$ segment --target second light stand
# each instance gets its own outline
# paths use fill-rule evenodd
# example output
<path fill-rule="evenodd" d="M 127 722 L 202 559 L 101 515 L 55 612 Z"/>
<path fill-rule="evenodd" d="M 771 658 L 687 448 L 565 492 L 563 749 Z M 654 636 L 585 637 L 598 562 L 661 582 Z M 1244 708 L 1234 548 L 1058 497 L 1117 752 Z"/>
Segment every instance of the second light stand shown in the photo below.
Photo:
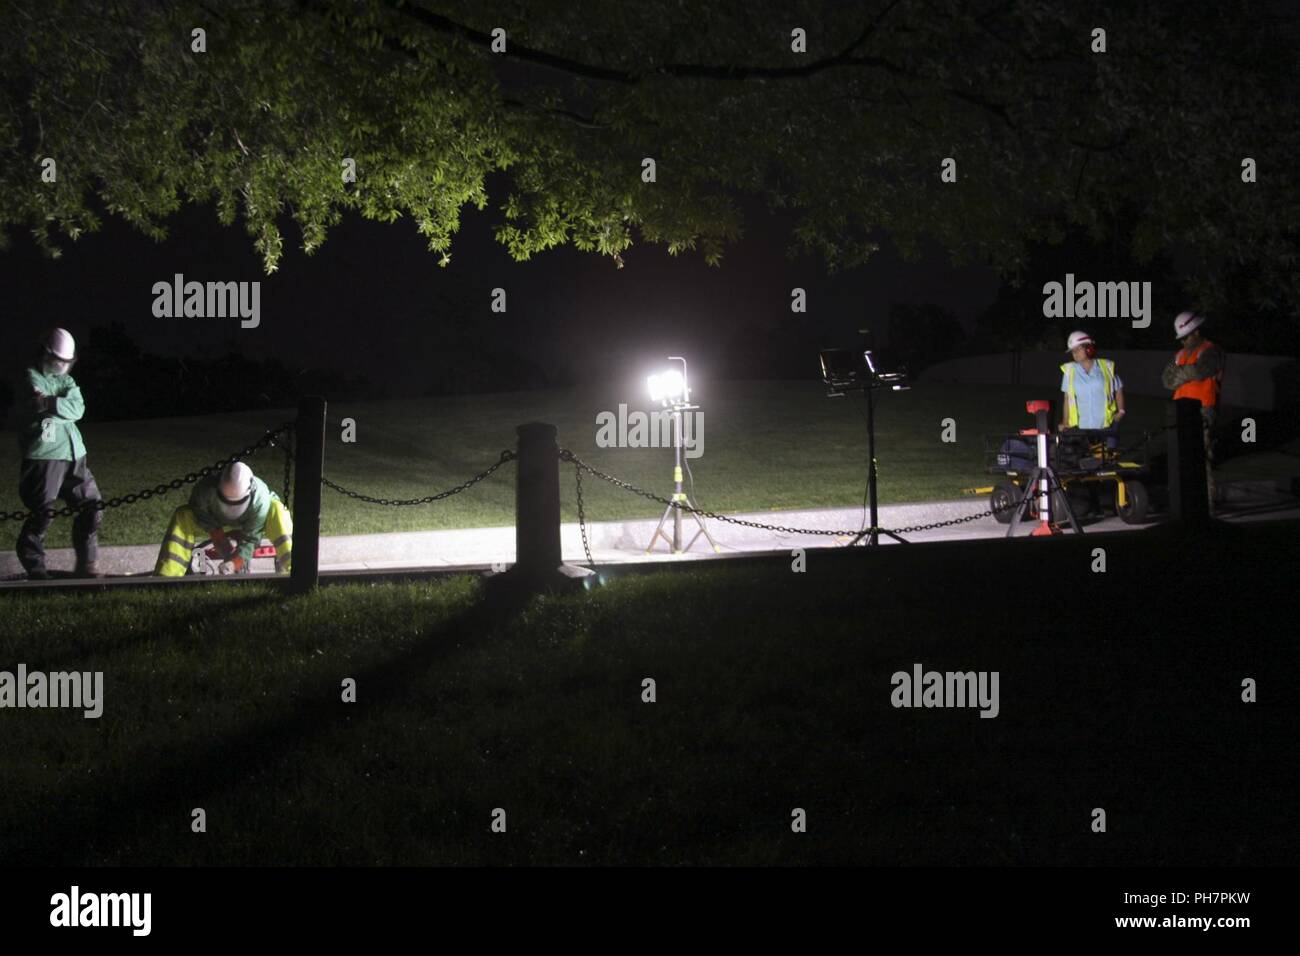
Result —
<path fill-rule="evenodd" d="M 849 544 L 850 548 L 866 538 L 868 546 L 878 546 L 880 533 L 900 543 L 909 543 L 898 534 L 878 527 L 877 465 L 875 453 L 874 404 L 873 394 L 878 385 L 869 382 L 862 390 L 865 394 L 869 460 L 868 475 L 868 486 L 870 527 L 856 535 Z"/>

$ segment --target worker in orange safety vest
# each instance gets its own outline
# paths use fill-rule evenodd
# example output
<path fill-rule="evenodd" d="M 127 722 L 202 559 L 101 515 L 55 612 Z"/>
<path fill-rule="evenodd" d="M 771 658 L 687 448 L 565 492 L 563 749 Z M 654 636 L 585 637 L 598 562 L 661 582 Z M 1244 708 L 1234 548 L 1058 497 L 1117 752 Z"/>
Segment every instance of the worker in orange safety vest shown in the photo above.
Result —
<path fill-rule="evenodd" d="M 1191 312 L 1181 312 L 1175 320 L 1175 333 L 1182 346 L 1172 362 L 1167 365 L 1162 374 L 1162 384 L 1173 391 L 1173 399 L 1190 398 L 1200 402 L 1206 456 L 1207 484 L 1211 510 L 1214 506 L 1215 492 L 1213 473 L 1214 447 L 1214 430 L 1223 378 L 1225 362 L 1223 350 L 1206 338 L 1200 329 L 1205 321 L 1204 317 Z"/>

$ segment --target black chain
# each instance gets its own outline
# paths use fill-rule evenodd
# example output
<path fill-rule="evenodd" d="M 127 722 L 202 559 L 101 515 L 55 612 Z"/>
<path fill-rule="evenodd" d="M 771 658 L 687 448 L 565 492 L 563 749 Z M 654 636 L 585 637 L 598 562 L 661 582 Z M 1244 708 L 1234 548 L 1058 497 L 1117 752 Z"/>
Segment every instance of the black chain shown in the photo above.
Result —
<path fill-rule="evenodd" d="M 630 492 L 671 507 L 677 508 L 711 519 L 752 528 L 794 534 L 802 534 L 835 537 L 855 537 L 863 534 L 880 533 L 907 534 L 958 525 L 995 515 L 1020 504 L 1020 500 L 1011 501 L 1002 506 L 947 520 L 896 529 L 868 528 L 849 530 L 810 529 L 766 524 L 737 518 L 701 509 L 665 498 L 595 469 L 566 449 L 561 449 L 559 454 L 560 460 L 573 462 L 578 473 L 584 470 L 593 476 Z M 585 516 L 580 505 L 579 520 L 585 540 Z"/>
<path fill-rule="evenodd" d="M 577 460 L 570 456 L 574 463 L 576 484 L 576 498 L 580 530 L 585 554 L 589 566 L 594 566 L 587 533 L 585 517 L 585 512 L 582 491 L 582 470 Z"/>
<path fill-rule="evenodd" d="M 507 462 L 516 459 L 516 452 L 509 450 L 503 450 L 498 460 L 483 471 L 457 486 L 435 494 L 415 499 L 390 499 L 373 497 L 345 488 L 323 476 L 321 480 L 324 485 L 348 497 L 367 503 L 388 506 L 411 506 L 431 503 L 450 497 L 467 489 L 490 476 Z"/>
<path fill-rule="evenodd" d="M 284 468 L 282 502 L 286 510 L 291 510 L 291 472 L 293 457 L 294 430 L 290 429 L 286 434 L 282 445 L 282 449 L 285 455 Z"/>
<path fill-rule="evenodd" d="M 261 449 L 273 445 L 277 437 L 286 432 L 291 432 L 294 426 L 291 422 L 268 431 L 254 444 L 226 458 L 186 475 L 141 491 L 104 500 L 103 499 L 66 506 L 60 509 L 45 509 L 44 514 L 50 517 L 63 517 L 75 515 L 83 510 L 104 510 L 137 503 L 182 487 L 221 470 L 232 462 L 249 457 Z M 24 520 L 31 516 L 32 512 L 15 511 L 11 512 L 0 512 L 0 521 L 11 520 Z"/>

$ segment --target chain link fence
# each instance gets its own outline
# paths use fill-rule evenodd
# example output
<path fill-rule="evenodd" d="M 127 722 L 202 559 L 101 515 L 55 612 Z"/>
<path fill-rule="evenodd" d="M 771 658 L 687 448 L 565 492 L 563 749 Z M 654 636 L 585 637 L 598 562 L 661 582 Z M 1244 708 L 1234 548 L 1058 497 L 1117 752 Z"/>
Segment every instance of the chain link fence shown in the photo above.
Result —
<path fill-rule="evenodd" d="M 218 473 L 232 462 L 245 460 L 266 448 L 278 448 L 284 453 L 283 485 L 281 499 L 287 509 L 291 507 L 295 459 L 294 437 L 296 422 L 286 422 L 267 431 L 254 443 L 205 467 L 141 491 L 80 504 L 46 509 L 45 514 L 52 518 L 74 516 L 85 510 L 107 510 L 133 504 L 180 489 L 210 475 Z M 350 498 L 367 503 L 386 506 L 414 506 L 443 500 L 465 491 L 488 478 L 508 462 L 517 460 L 517 452 L 508 449 L 502 451 L 497 461 L 484 470 L 452 488 L 420 498 L 410 499 L 390 499 L 371 496 L 342 486 L 326 477 L 321 477 L 322 484 Z M 0 512 L 0 523 L 7 521 L 24 521 L 33 516 L 31 511 Z"/>
<path fill-rule="evenodd" d="M 290 446 L 294 423 L 286 422 L 274 429 L 268 431 L 255 443 L 229 456 L 201 469 L 141 491 L 77 505 L 68 505 L 59 509 L 46 509 L 44 513 L 51 517 L 66 517 L 75 515 L 84 510 L 107 510 L 139 502 L 177 490 L 202 478 L 220 471 L 232 462 L 250 457 L 265 448 L 279 445 L 286 451 L 285 470 L 286 492 L 288 487 L 291 457 Z M 0 512 L 0 521 L 24 521 L 34 514 L 29 511 Z"/>
<path fill-rule="evenodd" d="M 282 448 L 285 456 L 284 461 L 283 486 L 281 499 L 286 509 L 290 509 L 291 505 L 292 479 L 292 469 L 294 457 L 294 450 L 293 446 L 295 431 L 294 427 L 288 427 L 284 434 L 282 442 Z"/>
<path fill-rule="evenodd" d="M 620 489 L 670 508 L 676 508 L 704 518 L 754 529 L 794 535 L 859 538 L 871 534 L 905 535 L 961 525 L 998 515 L 1021 505 L 1020 498 L 958 517 L 898 528 L 866 527 L 851 529 L 802 528 L 743 519 L 704 509 L 662 496 L 594 468 L 569 449 L 559 448 L 559 460 L 574 465 L 577 510 L 583 548 L 588 564 L 593 564 L 583 490 L 583 473 Z M 51 517 L 72 516 L 87 508 L 105 510 L 133 504 L 183 487 L 219 471 L 232 462 L 245 459 L 268 447 L 279 447 L 284 455 L 284 466 L 282 499 L 287 509 L 290 505 L 295 458 L 294 439 L 295 423 L 286 422 L 267 432 L 253 444 L 208 466 L 142 491 L 76 506 L 70 505 L 45 512 Z M 353 500 L 384 507 L 412 507 L 441 501 L 463 492 L 490 477 L 506 464 L 519 458 L 515 451 L 506 448 L 490 466 L 459 484 L 440 492 L 416 498 L 396 499 L 372 496 L 344 486 L 325 476 L 320 477 L 322 485 Z M 28 519 L 30 511 L 0 512 L 0 522 Z M 1119 457 L 1138 447 L 1139 443 L 1115 453 Z M 1059 482 L 1053 481 L 1049 493 L 1061 490 Z M 1151 436 L 1148 432 L 1141 442 L 1148 442 Z"/>
<path fill-rule="evenodd" d="M 621 489 L 664 505 L 718 521 L 756 529 L 783 533 L 833 537 L 855 537 L 874 533 L 902 535 L 964 524 L 992 516 L 1020 505 L 1019 499 L 996 508 L 991 507 L 971 514 L 929 523 L 899 528 L 868 527 L 856 529 L 812 529 L 770 524 L 742 519 L 710 511 L 672 500 L 638 487 L 629 482 L 597 470 L 568 449 L 560 449 L 559 459 L 574 464 L 578 515 L 584 549 L 588 563 L 593 563 L 586 526 L 585 508 L 582 491 L 582 472 Z M 1053 482 L 1056 487 L 1048 490 L 1059 490 L 1059 483 Z"/>
<path fill-rule="evenodd" d="M 445 499 L 462 492 L 489 477 L 505 464 L 517 458 L 516 452 L 507 449 L 502 451 L 497 461 L 486 469 L 458 485 L 443 491 L 419 498 L 407 499 L 393 499 L 373 497 L 351 489 L 346 488 L 326 477 L 322 477 L 322 484 L 337 492 L 355 500 L 370 504 L 393 507 L 404 507 L 422 505 Z"/>

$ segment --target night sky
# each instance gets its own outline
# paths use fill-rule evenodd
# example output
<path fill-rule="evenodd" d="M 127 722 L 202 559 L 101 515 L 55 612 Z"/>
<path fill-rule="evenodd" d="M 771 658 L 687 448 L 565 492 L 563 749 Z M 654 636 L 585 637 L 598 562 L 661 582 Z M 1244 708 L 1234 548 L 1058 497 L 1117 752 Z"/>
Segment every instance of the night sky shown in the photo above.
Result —
<path fill-rule="evenodd" d="M 745 236 L 727 251 L 720 268 L 711 268 L 694 252 L 672 257 L 660 246 L 638 243 L 624 254 L 625 268 L 618 270 L 610 259 L 565 246 L 518 264 L 491 235 L 509 184 L 502 175 L 489 181 L 490 204 L 481 212 L 468 205 L 447 268 L 440 268 L 409 220 L 383 225 L 349 214 L 311 258 L 301 252 L 293 224 L 285 223 L 285 254 L 280 271 L 268 277 L 241 226 L 221 227 L 211 206 L 188 207 L 171 219 L 169 239 L 159 244 L 107 216 L 101 230 L 74 243 L 64 240 L 64 258 L 48 261 L 25 235 L 16 235 L 11 250 L 0 254 L 0 291 L 10 355 L 1 375 L 14 381 L 16 360 L 27 357 L 27 344 L 52 324 L 65 326 L 82 340 L 91 325 L 120 322 L 145 350 L 168 355 L 212 355 L 234 347 L 251 356 L 274 355 L 291 369 L 314 367 L 367 375 L 394 395 L 421 393 L 431 372 L 419 357 L 435 355 L 451 331 L 480 329 L 544 369 L 556 384 L 627 378 L 636 380 L 669 353 L 687 355 L 697 381 L 716 378 L 817 377 L 817 348 L 855 342 L 858 327 L 878 328 L 882 343 L 890 304 L 933 302 L 951 309 L 968 327 L 996 293 L 999 281 L 985 268 L 953 269 L 937 250 L 915 264 L 904 264 L 887 244 L 868 266 L 828 277 L 817 259 L 786 257 L 789 222 L 767 212 L 759 202 L 745 202 Z M 261 280 L 261 325 L 242 330 L 238 319 L 154 318 L 152 285 L 179 272 L 189 281 Z M 808 313 L 790 312 L 790 290 L 799 285 L 808 291 Z M 507 289 L 508 312 L 490 311 L 491 289 Z"/>

